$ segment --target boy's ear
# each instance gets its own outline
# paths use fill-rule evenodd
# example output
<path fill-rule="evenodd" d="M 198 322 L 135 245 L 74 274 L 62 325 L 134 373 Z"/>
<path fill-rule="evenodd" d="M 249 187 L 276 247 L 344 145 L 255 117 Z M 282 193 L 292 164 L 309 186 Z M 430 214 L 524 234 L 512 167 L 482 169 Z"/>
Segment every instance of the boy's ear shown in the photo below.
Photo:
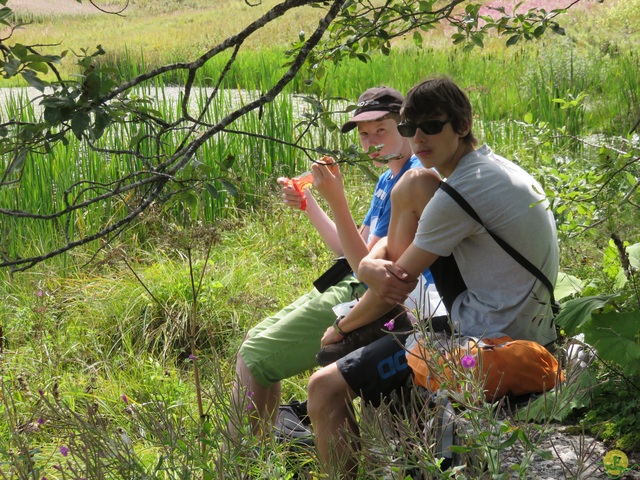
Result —
<path fill-rule="evenodd" d="M 459 131 L 457 133 L 462 137 L 464 137 L 470 133 L 471 129 L 471 127 L 470 122 L 464 121 L 461 124 Z"/>

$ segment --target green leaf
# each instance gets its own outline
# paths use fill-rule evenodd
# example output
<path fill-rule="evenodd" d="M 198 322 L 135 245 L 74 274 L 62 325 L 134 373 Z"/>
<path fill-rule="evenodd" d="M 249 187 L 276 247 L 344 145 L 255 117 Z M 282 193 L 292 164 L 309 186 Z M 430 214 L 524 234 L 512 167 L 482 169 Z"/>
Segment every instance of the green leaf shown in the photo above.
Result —
<path fill-rule="evenodd" d="M 423 43 L 423 39 L 421 34 L 416 29 L 413 34 L 413 42 L 416 46 L 421 47 Z"/>
<path fill-rule="evenodd" d="M 584 288 L 584 282 L 576 277 L 560 272 L 558 275 L 554 291 L 555 298 L 559 300 L 566 298 L 575 294 L 579 294 Z"/>
<path fill-rule="evenodd" d="M 5 7 L 0 9 L 0 20 L 3 24 L 8 25 L 10 25 L 3 19 L 10 17 L 13 13 L 11 9 L 7 7 Z M 6 5 L 6 0 L 1 2 L 0 3 L 0 4 L 5 5 Z"/>
<path fill-rule="evenodd" d="M 26 58 L 29 53 L 28 49 L 23 45 L 21 44 L 15 44 L 14 46 L 10 47 L 10 50 L 13 55 L 22 61 Z"/>
<path fill-rule="evenodd" d="M 515 443 L 521 435 L 521 432 L 518 428 L 517 430 L 513 432 L 509 438 L 503 442 L 501 442 L 497 448 L 497 450 L 501 451 L 510 447 L 515 444 Z"/>
<path fill-rule="evenodd" d="M 84 131 L 89 127 L 90 121 L 90 117 L 88 113 L 82 111 L 78 111 L 72 116 L 71 123 L 71 129 L 78 139 L 81 139 Z"/>
<path fill-rule="evenodd" d="M 211 196 L 214 200 L 218 198 L 218 189 L 212 184 L 206 181 L 204 185 L 206 190 Z"/>
<path fill-rule="evenodd" d="M 636 244 L 626 247 L 626 251 L 628 255 L 631 266 L 637 269 L 640 269 L 640 243 L 636 243 Z"/>
<path fill-rule="evenodd" d="M 603 296 L 598 296 L 584 297 L 570 300 L 562 304 L 561 310 L 555 320 L 556 324 L 564 330 L 568 336 L 572 336 L 580 332 L 580 327 L 590 320 L 591 316 L 594 311 L 604 307 L 613 296 Z"/>
<path fill-rule="evenodd" d="M 563 421 L 575 410 L 582 409 L 590 404 L 590 392 L 594 385 L 598 382 L 594 369 L 586 368 L 576 375 L 562 384 L 557 388 L 537 398 L 528 405 L 527 408 L 520 408 L 516 414 L 516 419 L 529 422 L 533 421 L 537 422 L 541 422 L 547 419 L 553 419 L 559 421 Z"/>
<path fill-rule="evenodd" d="M 44 55 L 29 53 L 23 60 L 24 63 L 60 63 L 61 56 L 57 55 Z"/>
<path fill-rule="evenodd" d="M 6 78 L 9 78 L 13 76 L 17 73 L 20 68 L 22 64 L 17 58 L 12 57 L 7 61 L 4 64 L 4 68 L 6 76 Z"/>
<path fill-rule="evenodd" d="M 232 197 L 237 198 L 238 196 L 238 190 L 236 186 L 229 180 L 225 179 L 220 179 L 220 183 L 221 182 L 225 188 L 225 189 Z"/>
<path fill-rule="evenodd" d="M 15 172 L 18 173 L 23 169 L 26 157 L 28 150 L 26 149 L 21 149 L 16 155 L 11 162 L 7 170 L 7 176 Z"/>
<path fill-rule="evenodd" d="M 173 198 L 173 203 L 180 203 L 190 207 L 195 207 L 198 203 L 198 198 L 196 194 L 191 190 L 185 190 L 176 194 Z"/>
<path fill-rule="evenodd" d="M 129 144 L 129 148 L 137 148 L 138 145 L 142 140 L 145 136 L 145 135 L 144 129 L 141 129 L 141 128 L 136 131 L 134 131 L 130 141 Z"/>
<path fill-rule="evenodd" d="M 584 327 L 585 341 L 596 349 L 600 358 L 612 361 L 621 366 L 627 375 L 633 375 L 640 374 L 640 343 L 638 339 L 640 332 L 640 311 L 622 313 L 610 312 L 592 315 L 594 320 Z"/>
<path fill-rule="evenodd" d="M 338 129 L 338 127 L 334 121 L 328 116 L 327 115 L 323 115 L 320 119 L 321 123 L 330 131 L 334 131 Z"/>
<path fill-rule="evenodd" d="M 40 104 L 45 107 L 64 108 L 74 108 L 75 104 L 73 100 L 68 97 L 63 96 L 59 97 L 48 97 L 43 99 Z"/>
<path fill-rule="evenodd" d="M 465 446 L 456 445 L 452 445 L 448 447 L 453 453 L 461 454 L 468 453 L 473 449 Z"/>
<path fill-rule="evenodd" d="M 36 89 L 41 92 L 44 92 L 46 85 L 37 75 L 34 71 L 30 70 L 24 70 L 20 75 L 28 82 L 30 86 Z"/>
<path fill-rule="evenodd" d="M 44 119 L 47 123 L 52 124 L 56 124 L 60 122 L 62 117 L 61 110 L 60 108 L 50 107 L 46 107 L 44 110 Z"/>
<path fill-rule="evenodd" d="M 101 92 L 101 81 L 100 76 L 94 72 L 86 76 L 86 77 L 82 84 L 83 93 L 91 99 L 95 99 L 99 97 Z"/>
<path fill-rule="evenodd" d="M 546 26 L 544 25 L 540 25 L 534 30 L 533 34 L 535 38 L 538 38 L 543 35 L 546 29 Z"/>
<path fill-rule="evenodd" d="M 46 63 L 40 62 L 33 62 L 29 63 L 29 69 L 45 74 L 48 73 L 49 69 Z"/>
<path fill-rule="evenodd" d="M 103 134 L 105 129 L 109 126 L 112 120 L 108 113 L 101 109 L 95 112 L 95 119 L 94 126 L 92 132 L 93 138 L 96 139 L 100 138 Z"/>
<path fill-rule="evenodd" d="M 506 45 L 507 46 L 512 46 L 516 44 L 519 40 L 521 36 L 520 34 L 516 34 L 518 35 L 514 35 L 507 40 Z"/>
<path fill-rule="evenodd" d="M 221 168 L 225 170 L 229 170 L 235 163 L 236 159 L 235 155 L 231 154 L 230 154 L 222 161 L 221 166 Z"/>

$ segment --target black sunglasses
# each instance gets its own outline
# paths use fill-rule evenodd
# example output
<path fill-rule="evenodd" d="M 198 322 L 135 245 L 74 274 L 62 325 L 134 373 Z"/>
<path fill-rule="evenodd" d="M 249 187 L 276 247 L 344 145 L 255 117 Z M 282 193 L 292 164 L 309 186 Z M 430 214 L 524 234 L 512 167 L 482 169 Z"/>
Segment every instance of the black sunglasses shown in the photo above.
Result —
<path fill-rule="evenodd" d="M 418 128 L 426 135 L 432 135 L 440 133 L 443 129 L 445 125 L 453 120 L 453 118 L 449 118 L 445 120 L 429 120 L 416 124 L 406 122 L 402 122 L 397 125 L 397 128 L 401 136 L 406 137 L 412 137 L 415 135 Z"/>

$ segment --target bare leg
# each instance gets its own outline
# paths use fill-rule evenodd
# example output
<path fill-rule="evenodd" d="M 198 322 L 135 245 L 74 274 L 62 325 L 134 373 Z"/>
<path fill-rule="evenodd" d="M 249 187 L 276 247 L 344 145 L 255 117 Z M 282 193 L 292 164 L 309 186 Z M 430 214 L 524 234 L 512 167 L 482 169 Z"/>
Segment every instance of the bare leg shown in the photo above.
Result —
<path fill-rule="evenodd" d="M 281 398 L 281 383 L 277 382 L 267 387 L 260 385 L 248 369 L 242 358 L 238 353 L 236 367 L 236 379 L 234 383 L 231 401 L 232 407 L 239 418 L 230 422 L 229 429 L 234 436 L 240 433 L 238 428 L 245 413 L 249 415 L 252 431 L 256 434 L 261 434 L 263 428 L 269 432 L 274 421 Z"/>
<path fill-rule="evenodd" d="M 358 465 L 352 453 L 358 448 L 356 439 L 359 434 L 359 430 L 354 418 L 352 401 L 357 395 L 349 387 L 334 363 L 314 373 L 309 382 L 308 412 L 312 422 L 315 434 L 315 440 L 318 456 L 323 470 L 330 474 L 330 478 L 356 478 Z"/>

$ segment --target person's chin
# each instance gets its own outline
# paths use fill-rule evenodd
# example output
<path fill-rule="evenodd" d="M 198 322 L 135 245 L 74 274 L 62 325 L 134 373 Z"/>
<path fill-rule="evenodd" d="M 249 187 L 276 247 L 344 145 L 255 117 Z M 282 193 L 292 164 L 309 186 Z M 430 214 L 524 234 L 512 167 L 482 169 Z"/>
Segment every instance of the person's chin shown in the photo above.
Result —
<path fill-rule="evenodd" d="M 423 166 L 429 168 L 433 167 L 433 159 L 431 153 L 432 152 L 418 152 L 414 154 L 418 157 Z"/>

